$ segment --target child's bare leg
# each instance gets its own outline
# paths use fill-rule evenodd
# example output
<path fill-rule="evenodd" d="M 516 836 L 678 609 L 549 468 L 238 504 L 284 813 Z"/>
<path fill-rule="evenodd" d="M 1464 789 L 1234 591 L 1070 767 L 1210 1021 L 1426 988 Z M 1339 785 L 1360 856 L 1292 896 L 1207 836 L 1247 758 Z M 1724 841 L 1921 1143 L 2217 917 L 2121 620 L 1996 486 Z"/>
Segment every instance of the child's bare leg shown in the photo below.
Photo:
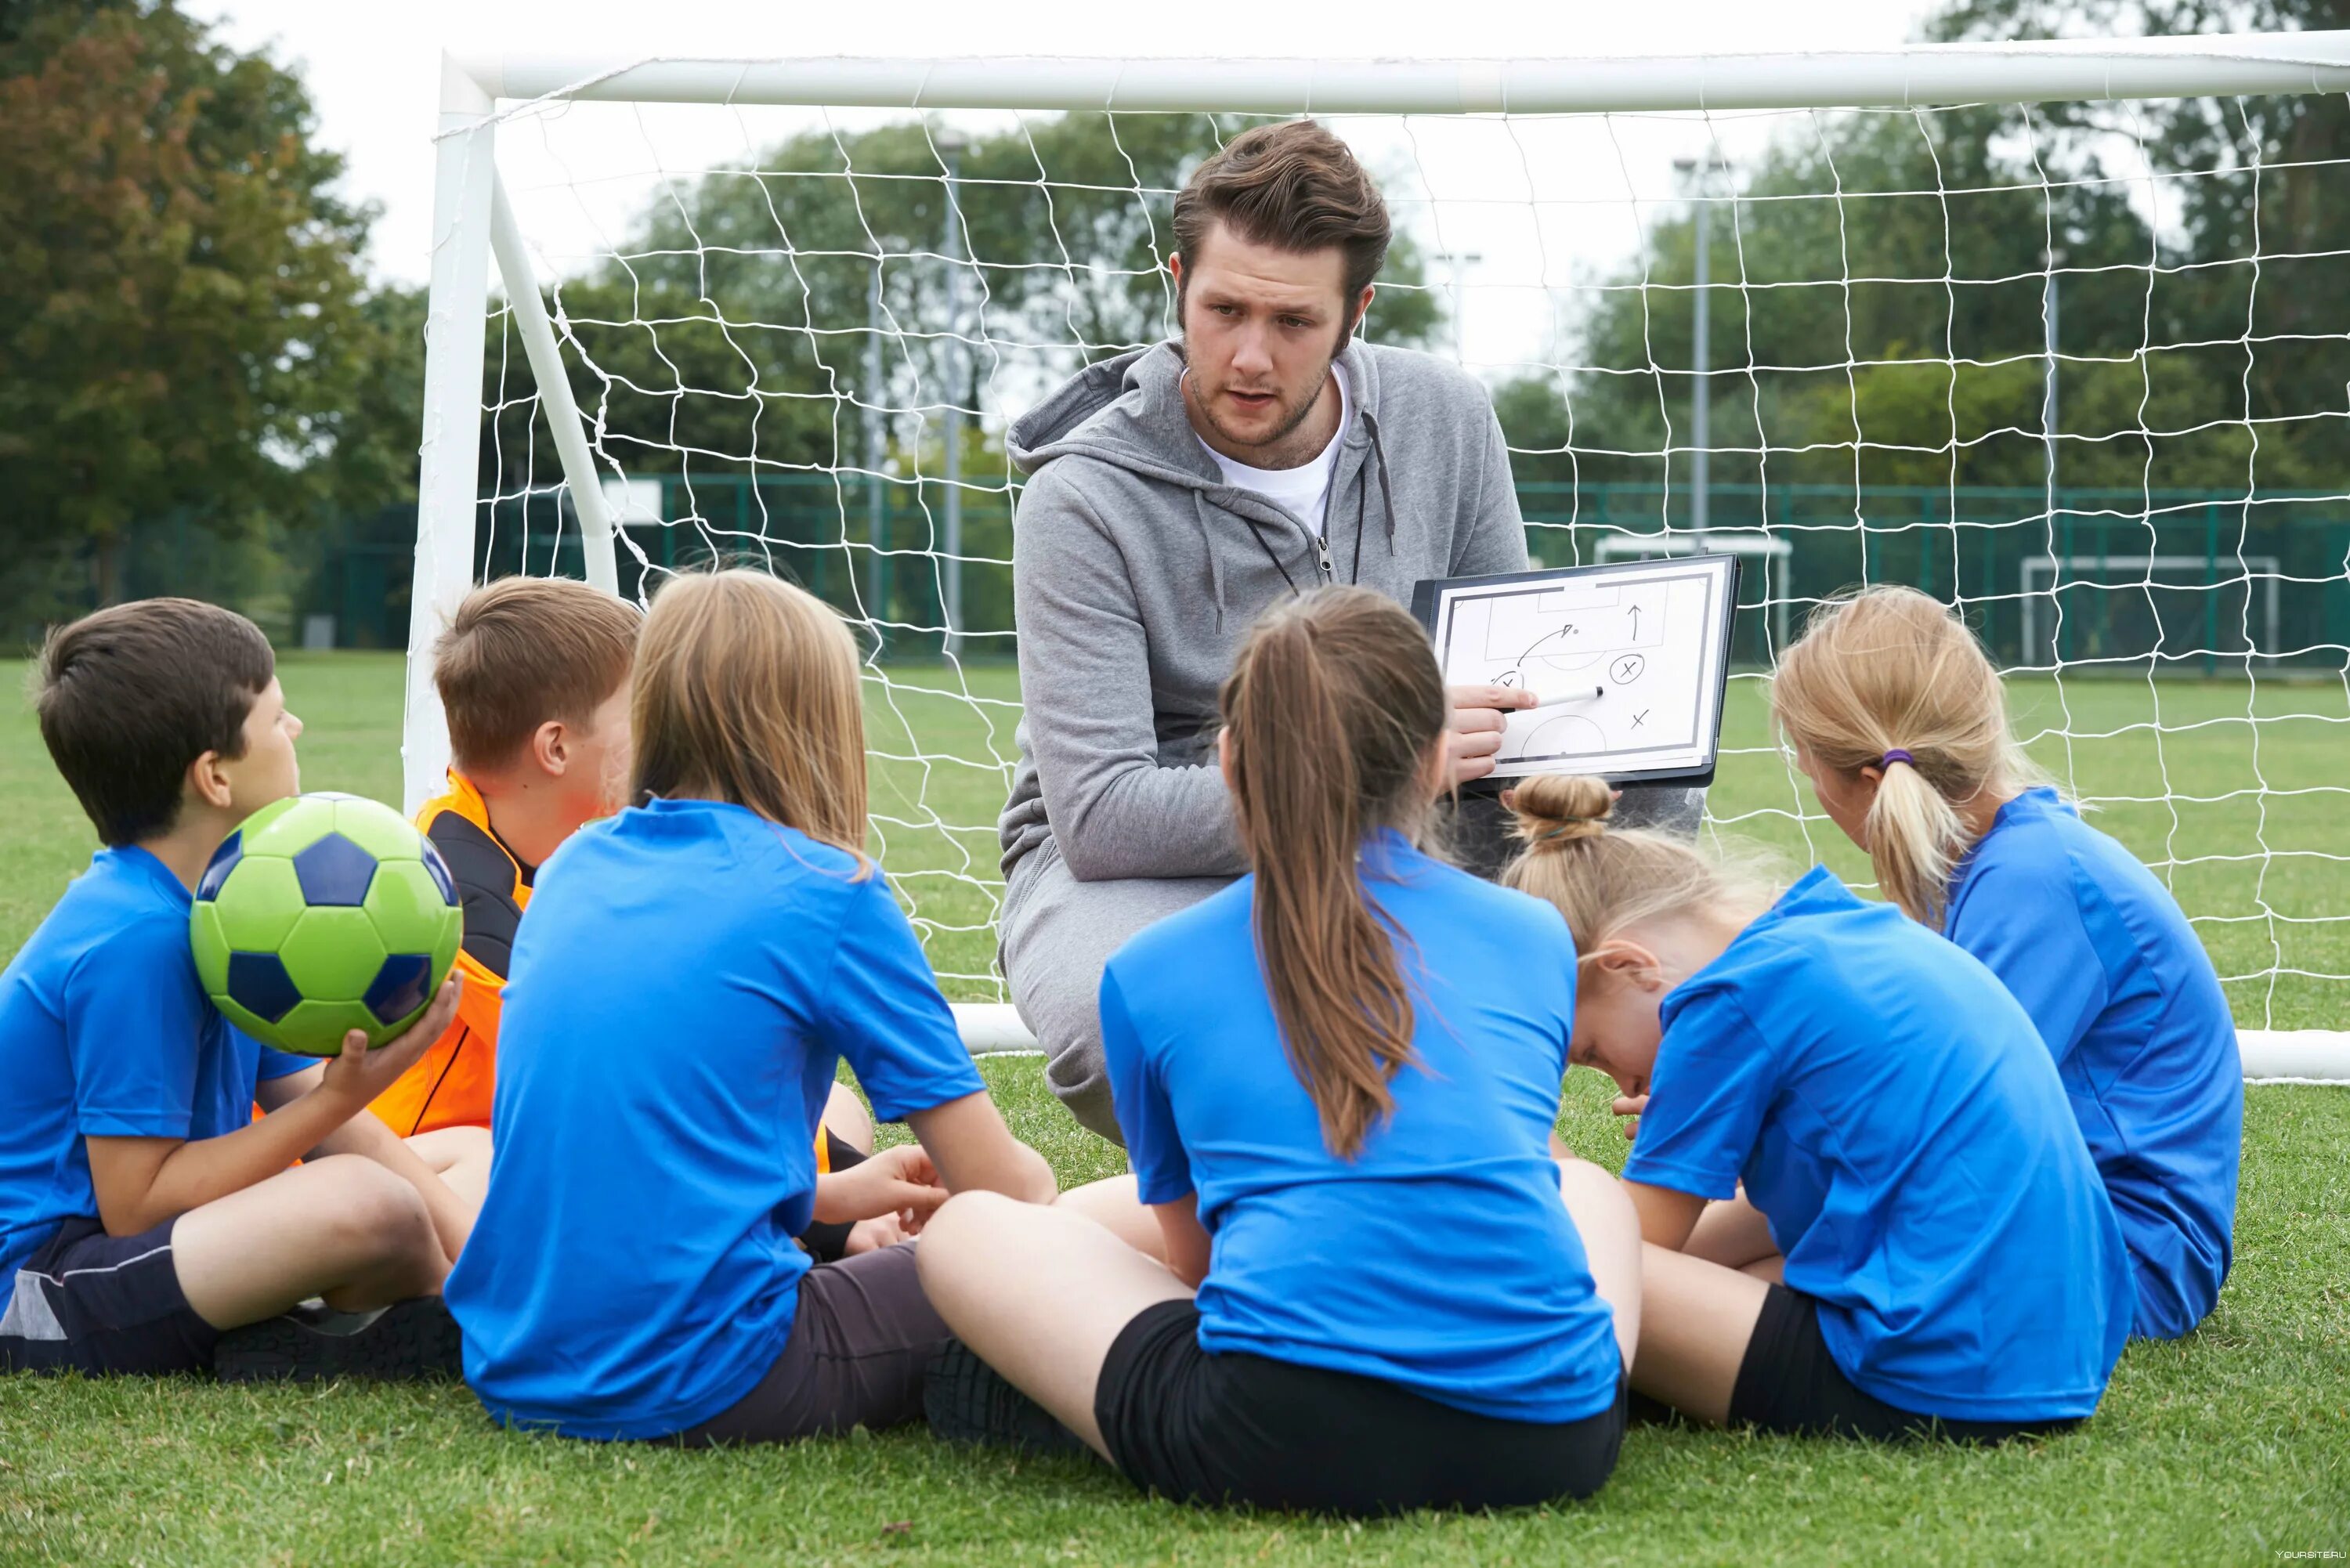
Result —
<path fill-rule="evenodd" d="M 1619 1182 L 1600 1167 L 1576 1158 L 1559 1161 L 1562 1198 L 1577 1230 L 1598 1296 L 1612 1309 L 1620 1355 L 1627 1370 L 1632 1368 L 1642 1334 L 1642 1245 L 1638 1213 Z"/>
<path fill-rule="evenodd" d="M 1731 1394 L 1770 1287 L 1762 1281 L 1740 1271 L 1649 1244 L 1643 1247 L 1641 1331 L 1632 1368 L 1632 1384 L 1640 1392 L 1673 1407 L 1687 1417 L 1716 1425 L 1727 1422 Z"/>
<path fill-rule="evenodd" d="M 491 1136 L 485 1127 L 452 1127 L 411 1137 L 403 1142 L 476 1214 L 486 1193 L 492 1154 Z"/>
<path fill-rule="evenodd" d="M 1735 1198 L 1707 1204 L 1682 1251 L 1687 1255 L 1742 1271 L 1778 1258 L 1778 1250 L 1764 1216 L 1749 1202 L 1742 1189 Z"/>
<path fill-rule="evenodd" d="M 874 1151 L 875 1125 L 868 1110 L 857 1095 L 846 1085 L 837 1082 L 830 1088 L 821 1120 L 822 1126 L 843 1142 L 868 1156 Z"/>
<path fill-rule="evenodd" d="M 1162 1301 L 1189 1299 L 1193 1293 L 1162 1265 L 1128 1246 L 1105 1227 L 1060 1208 L 1027 1204 L 987 1191 L 966 1191 L 947 1201 L 929 1220 L 920 1242 L 919 1263 L 923 1290 L 946 1324 L 982 1359 L 1041 1405 L 1103 1457 L 1108 1457 L 1094 1412 L 1096 1387 L 1108 1351 L 1121 1331 L 1141 1311 Z"/>
<path fill-rule="evenodd" d="M 1062 1193 L 1054 1207 L 1084 1217 L 1110 1231 L 1129 1246 L 1163 1264 L 1166 1258 L 1164 1234 L 1154 1213 L 1139 1202 L 1136 1177 L 1127 1174 L 1073 1188 Z"/>
<path fill-rule="evenodd" d="M 339 1310 L 362 1310 L 438 1291 L 449 1267 L 424 1202 L 414 1187 L 380 1165 L 360 1157 L 338 1154 L 313 1160 L 182 1215 L 173 1228 L 172 1241 L 176 1274 L 192 1308 L 213 1326 L 225 1329 L 271 1317 L 314 1295 Z"/>

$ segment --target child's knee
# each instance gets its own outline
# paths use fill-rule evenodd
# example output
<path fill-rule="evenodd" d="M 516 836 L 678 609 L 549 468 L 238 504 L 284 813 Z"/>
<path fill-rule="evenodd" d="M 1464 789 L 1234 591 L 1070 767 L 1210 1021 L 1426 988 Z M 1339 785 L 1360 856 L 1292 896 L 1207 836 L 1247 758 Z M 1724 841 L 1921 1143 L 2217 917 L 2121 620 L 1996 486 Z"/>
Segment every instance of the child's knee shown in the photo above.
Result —
<path fill-rule="evenodd" d="M 1023 1207 L 1015 1200 L 994 1192 L 973 1190 L 953 1196 L 930 1217 L 922 1228 L 918 1251 L 918 1269 L 927 1289 L 936 1281 L 949 1279 L 971 1262 L 983 1262 L 988 1250 L 985 1236 L 998 1226 L 1006 1211 Z"/>
<path fill-rule="evenodd" d="M 429 1210 L 414 1186 L 374 1161 L 355 1156 L 337 1156 L 308 1166 L 322 1178 L 314 1210 L 314 1221 L 329 1233 L 337 1250 L 348 1256 L 392 1261 L 438 1251 L 438 1242 Z"/>

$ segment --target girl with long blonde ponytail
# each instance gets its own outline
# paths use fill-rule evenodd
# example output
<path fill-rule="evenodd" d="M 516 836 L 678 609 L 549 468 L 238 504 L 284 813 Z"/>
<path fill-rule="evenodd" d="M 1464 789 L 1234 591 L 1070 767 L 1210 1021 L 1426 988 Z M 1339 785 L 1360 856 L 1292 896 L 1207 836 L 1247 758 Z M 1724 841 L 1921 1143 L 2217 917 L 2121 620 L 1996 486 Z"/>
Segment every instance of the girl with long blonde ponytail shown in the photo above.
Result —
<path fill-rule="evenodd" d="M 2160 1338 L 2187 1334 L 2211 1310 L 2230 1262 L 2242 1113 L 2241 1070 L 2232 1016 L 2209 957 L 2169 891 L 2118 842 L 2092 827 L 2033 770 L 2011 735 L 2001 680 L 1980 644 L 1955 614 L 1915 589 L 1881 586 L 1825 604 L 1782 662 L 1772 687 L 1774 716 L 1830 817 L 1869 855 L 1886 896 L 1986 963 L 2031 1015 L 2056 1062 L 2127 1238 L 2137 1286 L 2137 1333 Z"/>
<path fill-rule="evenodd" d="M 1447 698 L 1426 633 L 1395 602 L 1367 589 L 1325 588 L 1274 608 L 1249 633 L 1222 692 L 1221 760 L 1253 875 L 1138 935 L 1110 959 L 1099 994 L 1107 1062 L 1135 1177 L 1118 1185 L 1129 1212 L 1148 1205 L 1155 1237 L 1103 1223 L 1104 1207 L 1073 1195 L 1049 1213 L 959 1197 L 932 1219 L 920 1241 L 923 1279 L 942 1316 L 1005 1385 L 960 1376 L 931 1401 L 934 1431 L 983 1440 L 1043 1440 L 1062 1425 L 1143 1487 L 1194 1501 L 1351 1513 L 1519 1504 L 1590 1493 L 1611 1471 L 1626 1414 L 1623 1377 L 1638 1339 L 1639 1245 L 1630 1204 L 1604 1171 L 1550 1152 L 1573 1014 L 1573 948 L 1555 911 L 1441 863 L 1420 846 L 1431 803 L 1447 779 Z"/>
<path fill-rule="evenodd" d="M 1696 1420 L 1883 1440 L 1942 1434 L 1987 1442 L 2070 1427 L 2094 1410 L 2127 1332 L 2131 1282 L 2120 1231 L 2031 1021 L 1981 966 L 1894 909 L 1860 900 L 1818 867 L 1774 900 L 1755 875 L 1674 837 L 1610 828 L 1611 791 L 1598 779 L 1541 777 L 1520 783 L 1511 798 L 1524 846 L 1504 880 L 1552 901 L 1567 919 L 1579 968 L 1572 1060 L 1610 1075 L 1635 1130 L 1624 1176 L 1644 1237 L 1643 1328 L 1633 1386 Z"/>

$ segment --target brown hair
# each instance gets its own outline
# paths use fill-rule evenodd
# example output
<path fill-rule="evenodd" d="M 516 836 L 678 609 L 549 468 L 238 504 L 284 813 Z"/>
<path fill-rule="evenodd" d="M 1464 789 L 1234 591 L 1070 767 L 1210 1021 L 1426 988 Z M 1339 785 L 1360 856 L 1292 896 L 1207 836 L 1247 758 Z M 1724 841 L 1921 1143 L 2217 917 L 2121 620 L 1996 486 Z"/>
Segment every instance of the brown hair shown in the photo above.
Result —
<path fill-rule="evenodd" d="M 207 751 L 233 760 L 244 753 L 244 727 L 256 700 L 275 677 L 273 650 L 256 625 L 234 612 L 189 598 L 162 597 L 111 606 L 50 632 L 39 656 L 36 703 L 39 729 L 54 763 L 107 846 L 120 846 L 168 832 L 179 818 L 187 769 Z"/>
<path fill-rule="evenodd" d="M 1578 955 L 1586 956 L 1635 924 L 1705 907 L 1725 906 L 1759 911 L 1771 897 L 1770 880 L 1758 865 L 1710 856 L 1690 841 L 1651 830 L 1609 830 L 1613 792 L 1603 778 L 1545 774 L 1528 777 L 1516 784 L 1510 796 L 1515 832 L 1526 846 L 1502 875 L 1504 885 L 1545 899 L 1564 914 Z"/>
<path fill-rule="evenodd" d="M 1235 819 L 1255 876 L 1253 918 L 1259 959 L 1291 1066 L 1315 1104 L 1326 1145 L 1343 1158 L 1355 1156 L 1374 1123 L 1393 1110 L 1388 1081 L 1413 1060 L 1414 1012 L 1397 952 L 1398 938 L 1361 880 L 1357 862 L 1365 836 L 1381 826 L 1418 838 L 1430 805 L 1423 769 L 1449 719 L 1446 692 L 1424 629 L 1397 604 L 1368 589 L 1335 586 L 1277 605 L 1249 632 L 1222 693 Z"/>
<path fill-rule="evenodd" d="M 1873 587 L 1820 606 L 1799 640 L 1783 657 L 1773 680 L 1773 713 L 1783 732 L 1817 764 L 1851 777 L 1866 765 L 1884 768 L 1865 826 L 1866 845 L 1881 890 L 1914 919 L 1939 926 L 1952 868 L 1970 846 L 1970 832 L 1955 808 L 1989 792 L 2002 796 L 2042 779 L 2011 735 L 2001 678 L 1971 631 L 1938 601 L 1912 587 Z M 1910 754 L 1908 764 L 1883 765 L 1884 755 L 1896 748 Z"/>
<path fill-rule="evenodd" d="M 583 722 L 628 680 L 642 617 L 635 607 L 572 579 L 512 576 L 475 589 L 466 597 L 433 648 L 433 678 L 445 711 L 452 761 L 462 771 L 495 767 L 510 762 L 546 722 Z"/>
<path fill-rule="evenodd" d="M 1259 126 L 1243 133 L 1199 165 L 1175 200 L 1171 222 L 1187 286 L 1209 231 L 1221 221 L 1245 241 L 1298 254 L 1337 246 L 1345 253 L 1343 296 L 1351 329 L 1354 303 L 1382 266 L 1391 238 L 1391 224 L 1380 193 L 1345 142 L 1310 119 Z"/>
<path fill-rule="evenodd" d="M 866 875 L 867 774 L 857 654 L 851 633 L 833 610 L 803 589 L 758 571 L 740 568 L 677 577 L 654 599 L 639 640 L 632 708 L 635 741 L 633 799 L 673 795 L 729 801 L 855 857 Z"/>

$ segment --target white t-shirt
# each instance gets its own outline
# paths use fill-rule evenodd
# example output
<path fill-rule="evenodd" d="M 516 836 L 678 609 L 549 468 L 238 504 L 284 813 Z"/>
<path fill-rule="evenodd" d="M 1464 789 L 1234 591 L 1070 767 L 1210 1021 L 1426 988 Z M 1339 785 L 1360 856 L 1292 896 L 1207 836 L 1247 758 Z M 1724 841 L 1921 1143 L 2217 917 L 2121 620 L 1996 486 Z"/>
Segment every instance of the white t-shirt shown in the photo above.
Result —
<path fill-rule="evenodd" d="M 1316 457 L 1295 468 L 1270 471 L 1241 463 L 1215 450 L 1201 440 L 1201 444 L 1215 462 L 1227 484 L 1258 493 L 1305 520 L 1319 537 L 1324 535 L 1326 500 L 1347 422 L 1349 403 L 1345 370 L 1334 362 L 1329 376 L 1339 396 L 1339 417 L 1334 436 Z"/>

